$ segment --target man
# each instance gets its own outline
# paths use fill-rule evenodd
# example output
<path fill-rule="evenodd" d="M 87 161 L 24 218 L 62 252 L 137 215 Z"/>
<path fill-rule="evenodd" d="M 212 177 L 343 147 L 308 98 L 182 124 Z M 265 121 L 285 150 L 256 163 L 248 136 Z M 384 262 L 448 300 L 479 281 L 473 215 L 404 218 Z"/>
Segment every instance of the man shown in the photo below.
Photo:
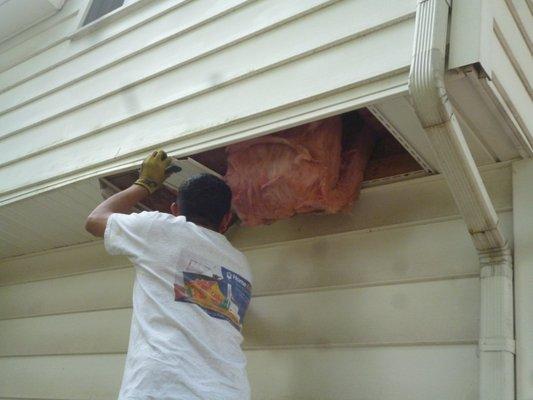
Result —
<path fill-rule="evenodd" d="M 180 187 L 176 202 L 171 205 L 171 214 L 156 212 L 144 212 L 128 215 L 132 207 L 159 188 L 165 179 L 171 159 L 161 150 L 150 154 L 143 162 L 139 178 L 134 185 L 102 202 L 87 218 L 86 229 L 95 236 L 104 237 L 104 244 L 110 254 L 128 256 L 135 268 L 136 274 L 133 292 L 133 311 L 128 352 L 119 400 L 171 399 L 234 400 L 249 399 L 250 392 L 245 370 L 246 361 L 240 346 L 242 321 L 251 297 L 250 270 L 244 255 L 233 247 L 224 236 L 231 218 L 231 191 L 223 181 L 213 175 L 203 174 L 190 178 Z"/>

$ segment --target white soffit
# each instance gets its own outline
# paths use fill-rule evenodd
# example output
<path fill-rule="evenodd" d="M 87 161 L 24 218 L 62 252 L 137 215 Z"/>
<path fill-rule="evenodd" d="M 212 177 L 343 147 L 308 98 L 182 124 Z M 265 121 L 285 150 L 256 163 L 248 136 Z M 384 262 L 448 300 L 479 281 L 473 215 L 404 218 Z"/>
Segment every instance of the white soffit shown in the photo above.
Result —
<path fill-rule="evenodd" d="M 102 201 L 97 177 L 78 182 L 10 204 L 4 207 L 0 207 L 0 258 L 30 253 L 92 241 L 96 239 L 84 230 L 85 220 L 90 211 Z"/>
<path fill-rule="evenodd" d="M 417 117 L 416 116 L 407 96 L 400 96 L 387 99 L 373 105 L 369 109 L 415 158 L 423 167 L 427 172 L 434 173 L 438 173 L 438 167 L 433 150 Z"/>
<path fill-rule="evenodd" d="M 63 5 L 65 0 L 0 0 L 0 43 L 38 22 L 56 13 Z"/>
<path fill-rule="evenodd" d="M 469 76 L 461 72 L 457 74 L 449 74 L 446 83 L 448 96 L 456 112 L 463 129 L 465 137 L 472 152 L 477 165 L 482 165 L 494 162 L 506 161 L 520 158 L 520 154 L 512 138 L 514 134 L 509 126 L 501 117 L 498 111 L 494 109 L 490 99 L 480 92 L 477 75 L 472 72 Z"/>
<path fill-rule="evenodd" d="M 516 159 L 521 157 L 511 138 L 512 133 L 506 131 L 510 130 L 489 107 L 488 100 L 483 98 L 468 77 L 456 78 L 447 81 L 448 94 L 456 113 L 467 143 L 475 161 L 478 166 Z M 409 101 L 409 95 L 387 98 L 375 104 L 369 108 L 406 149 L 414 156 L 428 173 L 439 173 L 439 167 L 433 151 L 422 127 Z"/>
<path fill-rule="evenodd" d="M 0 208 L 0 258 L 3 258 L 98 240 L 85 231 L 84 227 L 86 216 L 103 200 L 98 176 L 87 179 L 16 202 Z M 185 179 L 196 174 L 204 172 L 219 175 L 192 159 L 177 160 L 173 163 L 183 170 L 172 175 L 166 182 L 167 186 L 176 189 Z"/>
<path fill-rule="evenodd" d="M 410 181 L 402 181 L 384 185 L 363 188 L 360 200 L 350 213 L 328 216 L 299 216 L 292 220 L 281 221 L 269 227 L 255 227 L 245 231 L 241 230 L 232 238 L 239 242 L 245 237 L 248 244 L 259 242 L 270 236 L 281 242 L 286 235 L 291 235 L 302 230 L 312 231 L 319 235 L 325 228 L 319 226 L 335 226 L 338 232 L 348 230 L 366 230 L 373 227 L 424 220 L 457 214 L 456 210 L 445 182 L 441 176 L 428 176 Z M 0 207 L 0 259 L 100 240 L 87 233 L 84 228 L 86 217 L 102 200 L 99 178 L 94 177 Z M 482 175 L 498 211 L 509 211 L 511 202 L 510 163 L 501 163 L 481 168 Z M 423 199 L 424 207 L 412 207 L 413 198 Z"/>

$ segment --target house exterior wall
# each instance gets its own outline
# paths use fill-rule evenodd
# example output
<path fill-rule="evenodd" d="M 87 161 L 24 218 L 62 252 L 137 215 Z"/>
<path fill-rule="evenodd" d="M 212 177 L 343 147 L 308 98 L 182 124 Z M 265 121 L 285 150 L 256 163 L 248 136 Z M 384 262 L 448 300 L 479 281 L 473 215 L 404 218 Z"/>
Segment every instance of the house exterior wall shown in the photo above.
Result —
<path fill-rule="evenodd" d="M 409 108 L 406 85 L 413 37 L 415 0 L 262 0 L 137 0 L 87 29 L 77 29 L 88 0 L 69 0 L 59 13 L 0 45 L 0 205 L 19 207 L 20 215 L 28 217 L 26 205 L 36 211 L 39 204 L 56 197 L 66 201 L 84 196 L 57 187 L 137 165 L 147 150 L 160 145 L 175 155 L 187 155 L 387 99 L 404 99 L 404 107 Z M 479 261 L 443 178 L 436 176 L 365 189 L 351 213 L 332 216 L 301 216 L 266 227 L 234 230 L 230 239 L 249 256 L 255 277 L 255 292 L 245 329 L 245 346 L 254 399 L 368 399 L 478 399 Z M 130 323 L 133 271 L 127 259 L 108 257 L 99 241 L 0 261 L 0 399 L 25 398 L 56 399 L 115 398 L 120 383 Z M 451 31 L 451 61 L 459 54 L 480 61 L 493 80 L 487 86 L 527 141 L 531 121 L 527 119 L 529 59 L 524 59 L 528 25 L 524 0 L 480 1 L 469 3 L 482 15 L 467 28 L 491 33 L 488 37 L 477 36 L 465 53 L 457 53 L 456 29 Z M 483 167 L 483 176 L 508 238 L 512 240 L 514 228 L 524 238 L 520 215 L 513 214 L 510 164 Z M 85 205 L 74 207 L 57 238 L 63 241 L 66 230 L 80 228 Z M 16 240 L 27 231 L 40 235 L 29 218 Z M 487 13 L 487 5 L 507 8 L 500 13 Z M 63 206 L 57 203 L 49 209 L 60 214 Z M 518 367 L 529 358 L 521 358 L 518 337 Z M 35 196 L 54 187 L 61 192 Z M 40 238 L 49 248 L 57 241 Z M 0 226 L 3 235 L 9 235 L 9 227 Z M 494 17 L 498 24 L 486 25 Z"/>
<path fill-rule="evenodd" d="M 533 235 L 533 191 L 531 183 L 533 182 L 533 160 L 523 160 L 513 164 L 513 205 L 515 212 L 513 218 L 513 222 L 515 241 L 514 253 L 515 259 L 515 305 L 516 327 L 516 368 L 517 400 L 533 399 L 533 319 L 531 311 L 533 307 L 533 243 L 532 239 Z"/>
<path fill-rule="evenodd" d="M 155 1 L 137 0 L 113 15 L 112 22 L 101 21 L 89 30 L 76 31 L 81 13 L 89 0 L 69 0 L 58 14 L 0 45 L 0 145 L 4 150 L 0 162 L 0 179 L 3 183 L 0 202 L 8 202 L 33 193 L 88 176 L 133 166 L 149 148 L 163 146 L 174 155 L 185 155 L 307 121 L 313 118 L 354 108 L 376 97 L 404 91 L 410 59 L 416 1 L 394 0 L 304 0 L 293 2 L 278 0 L 163 0 Z"/>
<path fill-rule="evenodd" d="M 365 189 L 351 213 L 328 216 L 300 216 L 265 227 L 233 230 L 230 240 L 247 255 L 254 273 L 254 297 L 245 323 L 244 344 L 254 399 L 288 398 L 293 399 L 355 399 L 478 399 L 478 360 L 476 355 L 479 318 L 479 265 L 477 255 L 442 177 L 434 176 Z M 128 337 L 131 312 L 131 292 L 134 273 L 126 258 L 108 256 L 99 242 L 3 260 L 0 264 L 0 398 L 41 398 L 52 399 L 115 398 L 120 384 Z M 483 169 L 483 178 L 502 220 L 504 231 L 512 238 L 512 196 L 510 164 Z"/>
<path fill-rule="evenodd" d="M 530 109 L 533 96 L 533 59 L 531 55 L 533 51 L 533 10 L 529 0 L 453 0 L 448 68 L 455 69 L 472 64 L 476 64 L 481 74 L 483 89 L 487 104 L 494 101 L 499 109 L 503 110 L 510 122 L 514 127 L 514 139 L 518 147 L 522 147 L 521 155 L 531 157 L 531 148 L 533 144 L 533 114 Z M 493 113 L 499 112 L 493 109 Z"/>

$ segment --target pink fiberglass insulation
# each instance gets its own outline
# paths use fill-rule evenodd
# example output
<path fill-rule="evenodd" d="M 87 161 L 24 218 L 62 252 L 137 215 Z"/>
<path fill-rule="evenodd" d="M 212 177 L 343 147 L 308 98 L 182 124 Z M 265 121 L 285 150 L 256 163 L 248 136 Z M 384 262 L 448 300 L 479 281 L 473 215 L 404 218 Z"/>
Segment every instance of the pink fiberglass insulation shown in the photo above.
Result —
<path fill-rule="evenodd" d="M 374 139 L 369 129 L 359 123 L 344 123 L 339 115 L 273 134 L 228 146 L 228 168 L 225 179 L 233 191 L 233 207 L 244 225 L 251 226 L 266 224 L 301 213 L 317 212 L 334 213 L 348 208 L 358 196 L 363 179 L 365 167 L 372 150 Z"/>

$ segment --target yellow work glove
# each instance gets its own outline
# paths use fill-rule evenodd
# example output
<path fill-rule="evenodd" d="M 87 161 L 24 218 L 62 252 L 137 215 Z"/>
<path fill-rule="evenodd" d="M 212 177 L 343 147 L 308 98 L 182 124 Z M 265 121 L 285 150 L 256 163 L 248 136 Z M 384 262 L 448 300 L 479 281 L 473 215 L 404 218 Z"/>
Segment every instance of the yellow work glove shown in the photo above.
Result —
<path fill-rule="evenodd" d="M 142 186 L 148 190 L 151 194 L 160 188 L 166 178 L 168 177 L 169 173 L 167 170 L 171 163 L 171 158 L 162 150 L 158 150 L 149 155 L 143 162 L 140 171 L 139 178 L 133 183 Z"/>

